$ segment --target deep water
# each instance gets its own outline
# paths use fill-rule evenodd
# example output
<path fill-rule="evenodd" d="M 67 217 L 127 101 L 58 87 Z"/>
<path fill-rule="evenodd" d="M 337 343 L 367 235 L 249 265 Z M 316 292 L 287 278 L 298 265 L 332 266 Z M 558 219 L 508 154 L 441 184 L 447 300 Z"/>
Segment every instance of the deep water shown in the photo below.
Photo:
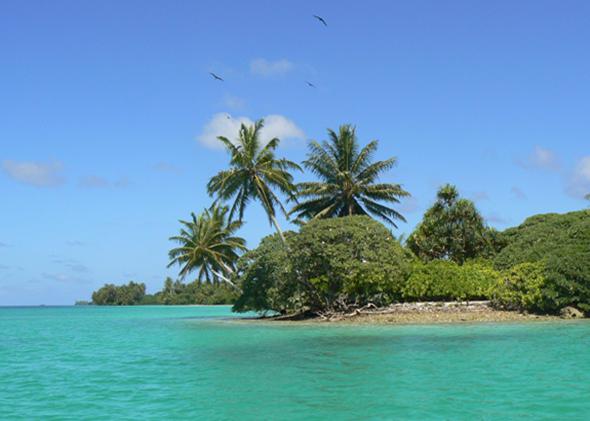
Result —
<path fill-rule="evenodd" d="M 0 419 L 197 419 L 201 420 L 366 419 L 585 419 L 590 413 L 590 322 L 570 322 L 413 326 L 382 326 L 286 325 L 233 321 L 229 307 L 68 307 L 0 308 Z"/>

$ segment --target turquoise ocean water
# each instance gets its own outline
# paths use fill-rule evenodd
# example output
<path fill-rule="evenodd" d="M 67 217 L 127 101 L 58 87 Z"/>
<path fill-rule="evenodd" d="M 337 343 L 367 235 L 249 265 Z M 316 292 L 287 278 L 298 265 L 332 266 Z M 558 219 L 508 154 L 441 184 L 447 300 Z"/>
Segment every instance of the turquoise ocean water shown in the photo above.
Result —
<path fill-rule="evenodd" d="M 0 419 L 226 419 L 233 420 L 332 419 L 450 419 L 590 419 L 590 322 L 562 322 L 523 324 L 487 324 L 424 326 L 342 326 L 276 325 L 233 321 L 229 307 L 70 307 L 0 308 Z"/>

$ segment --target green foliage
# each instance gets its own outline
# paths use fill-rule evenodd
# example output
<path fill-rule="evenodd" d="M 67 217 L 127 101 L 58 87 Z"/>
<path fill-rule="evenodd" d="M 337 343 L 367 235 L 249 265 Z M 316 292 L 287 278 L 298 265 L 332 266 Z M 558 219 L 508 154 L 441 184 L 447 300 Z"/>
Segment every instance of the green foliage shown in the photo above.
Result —
<path fill-rule="evenodd" d="M 507 269 L 517 264 L 527 262 L 534 262 L 553 257 L 563 258 L 575 255 L 590 257 L 590 211 L 584 210 L 565 214 L 548 214 L 536 215 L 527 219 L 520 226 L 508 229 L 501 234 L 503 241 L 507 244 L 494 260 L 495 266 L 501 269 Z"/>
<path fill-rule="evenodd" d="M 145 294 L 145 284 L 132 282 L 126 285 L 117 286 L 112 284 L 106 284 L 92 294 L 92 304 L 99 305 L 176 305 L 199 304 L 207 305 L 222 304 L 231 304 L 235 302 L 239 294 L 235 287 L 225 283 L 218 284 L 194 282 L 185 284 L 178 280 L 174 281 L 168 277 L 165 281 L 163 290 L 153 295 Z"/>
<path fill-rule="evenodd" d="M 218 282 L 222 280 L 229 281 L 228 277 L 233 271 L 240 251 L 246 250 L 244 238 L 235 236 L 235 232 L 243 225 L 238 221 L 229 221 L 226 216 L 228 212 L 227 207 L 215 204 L 197 217 L 193 212 L 191 221 L 179 221 L 182 226 L 179 235 L 169 238 L 180 246 L 169 251 L 170 262 L 168 267 L 178 264 L 181 268 L 179 275 L 184 278 L 195 269 L 199 269 L 198 280 L 208 282 L 213 281 Z"/>
<path fill-rule="evenodd" d="M 559 256 L 552 256 L 546 261 L 547 268 L 546 272 L 547 280 L 547 284 L 545 290 L 545 300 L 551 302 L 547 310 L 556 312 L 562 308 L 568 306 L 572 306 L 590 314 L 590 243 L 586 243 L 588 249 L 585 253 L 580 251 L 576 253 L 569 254 L 562 254 Z"/>
<path fill-rule="evenodd" d="M 203 305 L 230 304 L 234 303 L 239 294 L 235 287 L 225 283 L 216 284 L 208 283 L 203 283 L 196 281 L 191 283 L 185 284 L 178 280 L 174 282 L 171 278 L 167 278 L 163 289 L 154 296 L 158 304 L 173 305 L 180 305 L 199 304 Z"/>
<path fill-rule="evenodd" d="M 138 304 L 141 305 L 157 305 L 161 304 L 159 300 L 157 295 L 147 294 L 146 294 Z"/>
<path fill-rule="evenodd" d="M 126 285 L 116 286 L 112 284 L 107 284 L 92 294 L 92 302 L 96 305 L 134 305 L 141 302 L 145 295 L 145 284 L 131 281 Z"/>
<path fill-rule="evenodd" d="M 241 125 L 238 138 L 235 143 L 222 136 L 218 137 L 230 154 L 230 168 L 220 172 L 209 180 L 207 188 L 210 195 L 214 195 L 222 201 L 233 200 L 229 218 L 231 221 L 236 213 L 241 222 L 247 204 L 252 200 L 256 200 L 261 203 L 270 220 L 275 226 L 282 237 L 282 234 L 275 218 L 277 206 L 286 216 L 286 211 L 278 197 L 273 190 L 277 190 L 293 199 L 295 189 L 292 176 L 289 171 L 302 169 L 296 164 L 286 159 L 276 159 L 275 150 L 281 141 L 277 138 L 271 139 L 266 145 L 262 144 L 259 137 L 260 131 L 263 127 L 263 120 L 259 120 L 252 126 Z"/>
<path fill-rule="evenodd" d="M 545 298 L 544 290 L 547 283 L 545 264 L 541 262 L 531 263 L 526 262 L 515 266 L 506 271 L 500 279 L 493 293 L 492 301 L 495 306 L 509 310 L 537 312 L 545 312 L 553 310 L 550 303 Z"/>
<path fill-rule="evenodd" d="M 446 260 L 437 260 L 428 262 L 414 262 L 411 274 L 402 291 L 403 299 L 407 301 L 467 300 L 488 299 L 500 276 L 498 272 L 493 269 L 491 262 L 483 261 L 469 261 L 462 265 Z"/>
<path fill-rule="evenodd" d="M 280 236 L 276 234 L 262 239 L 258 247 L 244 254 L 238 262 L 237 276 L 243 292 L 237 300 L 233 309 L 238 312 L 253 311 L 261 312 L 272 311 L 280 313 L 295 312 L 301 308 L 301 302 L 299 288 L 293 273 L 288 251 L 283 245 Z M 288 231 L 285 235 L 288 244 L 292 246 L 292 241 L 295 234 Z"/>
<path fill-rule="evenodd" d="M 528 262 L 543 262 L 545 282 L 542 288 L 542 298 L 535 307 L 534 311 L 555 312 L 566 306 L 573 306 L 585 311 L 590 311 L 590 211 L 586 210 L 564 214 L 551 214 L 537 215 L 527 219 L 524 223 L 517 227 L 506 230 L 502 236 L 507 245 L 495 258 L 494 263 L 497 268 L 507 270 L 517 265 Z"/>
<path fill-rule="evenodd" d="M 242 268 L 239 272 L 243 293 L 235 305 L 235 311 L 257 311 L 272 310 L 281 313 L 289 313 L 307 311 L 316 312 L 330 310 L 340 310 L 352 305 L 361 306 L 371 302 L 378 305 L 385 305 L 400 297 L 403 284 L 409 273 L 408 259 L 403 249 L 383 225 L 365 216 L 346 217 L 312 221 L 302 226 L 300 233 L 288 235 L 289 251 L 277 246 L 277 237 L 267 237 L 256 250 L 246 254 L 241 260 Z"/>
<path fill-rule="evenodd" d="M 399 184 L 387 183 L 378 183 L 379 176 L 394 166 L 397 158 L 391 158 L 383 161 L 371 162 L 379 142 L 375 140 L 361 149 L 353 126 L 341 125 L 338 133 L 328 129 L 329 141 L 325 141 L 321 144 L 315 141 L 310 142 L 307 160 L 303 162 L 304 166 L 321 179 L 320 181 L 300 183 L 297 187 L 297 197 L 304 200 L 294 206 L 291 212 L 297 214 L 298 219 L 304 220 L 359 215 L 373 215 L 395 226 L 394 220 L 406 221 L 400 213 L 385 205 L 381 202 L 399 203 L 399 198 L 410 195 Z"/>
<path fill-rule="evenodd" d="M 409 273 L 409 265 L 403 249 L 382 224 L 366 216 L 352 216 L 348 217 L 311 221 L 302 227 L 299 234 L 294 239 L 290 257 L 300 279 L 307 290 L 308 306 L 313 310 L 336 310 L 342 305 L 353 303 L 360 306 L 372 302 L 378 305 L 388 304 L 400 296 L 401 288 Z"/>
<path fill-rule="evenodd" d="M 467 260 L 481 257 L 488 258 L 493 256 L 502 246 L 502 241 L 495 230 L 487 228 L 482 217 L 477 210 L 473 202 L 466 199 L 461 199 L 457 190 L 454 186 L 447 184 L 439 190 L 435 204 L 425 213 L 423 220 L 408 238 L 406 244 L 416 256 L 425 261 L 441 259 L 447 259 L 461 264 Z"/>

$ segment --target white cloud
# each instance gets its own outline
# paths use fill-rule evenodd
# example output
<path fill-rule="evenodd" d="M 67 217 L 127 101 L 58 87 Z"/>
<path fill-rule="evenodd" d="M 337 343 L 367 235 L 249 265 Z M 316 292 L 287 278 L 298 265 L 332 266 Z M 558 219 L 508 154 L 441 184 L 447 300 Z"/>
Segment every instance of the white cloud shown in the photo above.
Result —
<path fill-rule="evenodd" d="M 569 182 L 567 186 L 567 191 L 570 195 L 575 197 L 582 198 L 586 195 L 590 193 L 590 156 L 585 156 L 580 159 L 577 164 L 572 174 L 571 174 Z"/>
<path fill-rule="evenodd" d="M 559 171 L 561 168 L 561 164 L 559 158 L 556 153 L 551 150 L 539 146 L 535 146 L 533 152 L 529 155 L 528 159 L 524 161 L 517 161 L 518 165 L 526 169 L 540 169 L 548 171 Z"/>
<path fill-rule="evenodd" d="M 254 121 L 247 117 L 233 117 L 226 113 L 219 113 L 214 115 L 210 121 L 205 126 L 202 132 L 198 137 L 199 142 L 208 147 L 216 149 L 223 149 L 223 145 L 216 137 L 223 136 L 233 141 L 237 138 L 241 124 L 249 125 L 253 125 Z M 264 127 L 261 132 L 261 139 L 263 143 L 267 142 L 272 138 L 277 137 L 283 141 L 290 139 L 303 139 L 305 136 L 303 131 L 291 120 L 281 115 L 269 115 L 264 118 Z"/>
<path fill-rule="evenodd" d="M 265 77 L 278 76 L 283 75 L 291 71 L 295 66 L 289 61 L 285 59 L 275 61 L 271 61 L 261 58 L 251 60 L 250 65 L 250 70 L 252 74 Z"/>
<path fill-rule="evenodd" d="M 9 160 L 2 161 L 2 170 L 11 178 L 22 183 L 32 185 L 38 187 L 54 187 L 63 184 L 65 180 L 62 174 L 63 167 L 62 163 L 58 161 L 46 163 L 25 161 L 20 162 Z"/>

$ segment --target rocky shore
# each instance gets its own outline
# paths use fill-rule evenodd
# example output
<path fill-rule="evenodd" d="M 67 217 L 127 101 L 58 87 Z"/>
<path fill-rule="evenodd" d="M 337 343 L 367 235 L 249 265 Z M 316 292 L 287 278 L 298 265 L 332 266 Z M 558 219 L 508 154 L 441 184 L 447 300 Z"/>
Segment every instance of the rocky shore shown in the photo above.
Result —
<path fill-rule="evenodd" d="M 422 302 L 393 304 L 387 307 L 365 307 L 349 313 L 334 313 L 312 318 L 296 317 L 276 317 L 256 320 L 283 323 L 327 323 L 350 324 L 422 324 L 455 323 L 492 322 L 550 321 L 576 317 L 567 316 L 563 317 L 522 313 L 511 311 L 498 310 L 491 307 L 489 301 L 472 301 L 468 302 Z"/>

